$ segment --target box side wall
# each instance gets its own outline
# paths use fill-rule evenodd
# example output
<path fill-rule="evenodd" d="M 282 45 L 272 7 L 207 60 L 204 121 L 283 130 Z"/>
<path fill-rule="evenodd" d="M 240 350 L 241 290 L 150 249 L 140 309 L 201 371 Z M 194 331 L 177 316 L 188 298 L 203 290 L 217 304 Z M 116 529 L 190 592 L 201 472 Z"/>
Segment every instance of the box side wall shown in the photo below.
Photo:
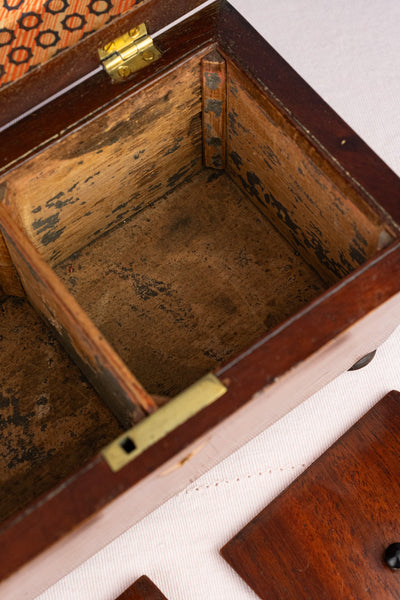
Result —
<path fill-rule="evenodd" d="M 285 120 L 266 98 L 258 94 L 255 85 L 232 62 L 228 61 L 228 73 L 227 170 L 239 186 L 247 192 L 251 199 L 314 268 L 329 281 L 334 282 L 348 274 L 371 257 L 392 239 L 380 218 L 372 213 L 370 207 L 365 206 L 363 210 L 330 179 L 313 161 L 311 153 L 300 147 L 298 141 L 301 134 Z"/>
<path fill-rule="evenodd" d="M 44 258 L 53 263 L 60 261 L 152 203 L 189 177 L 201 169 L 201 102 L 199 57 L 194 58 L 172 70 L 158 81 L 113 107 L 84 127 L 68 135 L 13 171 L 8 181 L 7 205 L 25 233 Z"/>

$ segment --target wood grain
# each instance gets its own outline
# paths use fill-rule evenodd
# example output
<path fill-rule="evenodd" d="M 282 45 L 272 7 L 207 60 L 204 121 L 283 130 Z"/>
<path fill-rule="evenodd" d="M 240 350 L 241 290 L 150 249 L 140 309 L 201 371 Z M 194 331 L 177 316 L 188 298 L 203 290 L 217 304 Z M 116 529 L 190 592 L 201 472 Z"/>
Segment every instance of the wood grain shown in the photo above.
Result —
<path fill-rule="evenodd" d="M 15 268 L 13 264 L 3 237 L 0 230 L 0 285 L 4 294 L 19 297 L 24 297 L 25 295 Z M 3 183 L 0 187 L 0 202 L 4 202 L 6 194 L 6 185 Z"/>
<path fill-rule="evenodd" d="M 63 259 L 154 202 L 201 168 L 201 104 L 199 59 L 186 62 L 155 83 L 104 113 L 85 127 L 78 130 L 14 170 L 8 181 L 6 204 L 25 233 L 44 258 L 54 264 Z"/>
<path fill-rule="evenodd" d="M 333 282 L 346 275 L 373 255 L 392 240 L 382 221 L 372 214 L 369 206 L 365 206 L 363 211 L 332 182 L 297 143 L 298 135 L 295 128 L 283 123 L 283 118 L 265 98 L 260 101 L 255 86 L 229 61 L 227 67 L 227 120 L 227 171 L 260 209 L 303 256 L 322 276 Z"/>
<path fill-rule="evenodd" d="M 353 191 L 354 195 L 360 197 L 385 219 L 390 215 L 396 223 L 400 223 L 400 178 L 383 161 L 294 70 L 268 43 L 257 31 L 246 22 L 237 10 L 227 2 L 222 2 L 218 14 L 217 34 L 218 48 L 221 54 L 230 58 L 255 84 L 262 96 L 267 97 L 270 101 L 298 131 L 300 144 L 303 139 L 315 161 L 329 176 L 335 184 Z"/>
<path fill-rule="evenodd" d="M 151 412 L 156 409 L 157 405 L 131 373 L 91 322 L 48 265 L 41 258 L 33 246 L 15 224 L 4 206 L 0 202 L 0 227 L 28 298 L 37 311 L 45 317 L 64 346 L 78 364 L 123 426 L 127 428 L 142 418 L 146 412 Z"/>
<path fill-rule="evenodd" d="M 34 500 L 80 468 L 107 444 L 122 433 L 122 429 L 44 323 L 25 299 L 7 298 L 0 302 L 0 400 L 1 404 L 0 421 L 0 523 L 21 510 Z"/>
<path fill-rule="evenodd" d="M 203 138 L 203 160 L 205 166 L 224 170 L 226 161 L 226 64 L 224 58 L 215 50 L 202 59 L 201 63 L 202 83 L 202 116 Z"/>
<path fill-rule="evenodd" d="M 3 290 L 4 294 L 11 296 L 24 297 L 25 295 L 15 268 L 13 264 L 2 234 L 0 232 L 0 283 Z"/>
<path fill-rule="evenodd" d="M 73 127 L 81 126 L 92 120 L 94 116 L 101 114 L 111 104 L 115 105 L 160 78 L 182 61 L 186 61 L 192 55 L 197 55 L 199 60 L 215 47 L 215 28 L 219 3 L 217 2 L 157 37 L 157 46 L 162 52 L 161 58 L 135 74 L 133 78 L 124 83 L 113 85 L 108 75 L 103 71 L 99 72 L 28 116 L 5 130 L 1 134 L 2 143 L 0 147 L 0 172 L 7 171 L 47 146 L 52 144 Z M 75 70 L 73 49 L 71 49 L 71 62 L 65 61 L 64 65 L 65 71 Z M 4 99 L 0 106 L 6 113 L 9 105 L 13 106 L 12 101 Z M 46 64 L 38 72 L 46 71 Z M 35 86 L 42 86 L 41 82 L 37 81 Z M 176 0 L 181 6 L 184 0 Z M 28 74 L 19 81 L 24 81 Z M 149 3 L 145 2 L 143 8 Z"/>
<path fill-rule="evenodd" d="M 399 515 L 400 511 L 399 483 L 400 477 L 400 392 L 391 392 L 371 410 L 286 490 L 267 507 L 222 549 L 222 555 L 260 597 L 266 600 L 336 600 L 340 598 L 355 600 L 398 599 L 400 592 L 400 579 L 383 563 L 383 553 L 388 545 L 400 539 Z"/>
<path fill-rule="evenodd" d="M 8 522 L 0 530 L 0 565 L 1 591 L 7 598 L 19 600 L 22 592 L 39 594 L 47 586 L 116 536 L 125 528 L 168 497 L 255 433 L 278 418 L 312 392 L 348 367 L 364 354 L 385 339 L 399 319 L 400 248 L 397 242 L 364 265 L 265 337 L 217 372 L 230 388 L 225 396 L 170 434 L 118 473 L 113 474 L 99 455 L 72 477 Z M 385 214 L 385 209 L 400 222 L 400 180 L 229 5 L 222 2 L 157 38 L 164 55 L 157 63 L 122 86 L 112 86 L 102 72 L 3 133 L 0 151 L 0 165 L 9 180 L 16 168 L 43 149 L 54 145 L 74 128 L 84 127 L 113 102 L 119 103 L 190 56 L 204 57 L 218 43 L 220 53 L 240 67 L 255 84 L 259 94 L 270 102 L 298 132 L 297 143 L 329 178 L 357 204 L 370 206 L 369 217 L 376 215 L 396 237 L 396 227 Z M 205 447 L 183 466 L 179 466 L 187 451 L 201 442 Z M 176 467 L 175 456 L 179 468 L 165 474 L 165 464 Z M 121 522 L 121 513 L 128 516 Z"/>
<path fill-rule="evenodd" d="M 163 594 L 147 576 L 141 576 L 135 583 L 115 600 L 167 600 Z"/>
<path fill-rule="evenodd" d="M 325 290 L 327 286 L 259 212 L 240 189 L 221 171 L 206 169 L 130 220 L 64 261 L 54 270 L 81 306 L 149 393 L 174 396 L 208 372 L 219 367 Z"/>

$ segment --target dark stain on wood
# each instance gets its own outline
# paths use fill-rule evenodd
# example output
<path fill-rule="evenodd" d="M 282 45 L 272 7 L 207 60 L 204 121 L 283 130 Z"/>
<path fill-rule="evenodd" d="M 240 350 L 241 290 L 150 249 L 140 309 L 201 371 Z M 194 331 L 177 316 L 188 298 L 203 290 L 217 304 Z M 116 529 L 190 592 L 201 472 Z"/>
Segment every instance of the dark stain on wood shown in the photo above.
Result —
<path fill-rule="evenodd" d="M 184 138 L 183 137 L 179 137 L 173 144 L 170 148 L 167 149 L 163 156 L 166 156 L 175 152 L 179 149 Z"/>
<path fill-rule="evenodd" d="M 213 112 L 216 117 L 221 117 L 223 108 L 223 104 L 221 100 L 213 99 L 209 99 L 205 101 L 205 106 L 204 110 L 206 114 L 207 113 Z"/>
<path fill-rule="evenodd" d="M 100 448 L 120 434 L 122 430 L 113 416 L 103 405 L 95 392 L 26 300 L 7 298 L 0 303 L 0 354 L 2 367 L 0 377 L 0 483 L 2 492 L 0 496 L 0 522 L 4 520 L 68 476 L 96 454 Z"/>
<path fill-rule="evenodd" d="M 173 396 L 207 372 L 222 364 L 264 333 L 275 326 L 325 289 L 325 285 L 315 273 L 286 242 L 223 172 L 206 169 L 197 175 L 111 232 L 103 236 L 57 266 L 56 272 L 133 372 L 151 394 Z M 74 271 L 70 273 L 67 266 L 74 263 Z"/>
<path fill-rule="evenodd" d="M 59 220 L 59 213 L 55 213 L 45 218 L 41 218 L 34 220 L 31 227 L 39 233 L 42 233 L 47 230 L 51 230 L 54 226 L 58 224 Z"/>
<path fill-rule="evenodd" d="M 230 153 L 230 157 L 234 163 L 237 169 L 240 170 L 241 167 L 243 163 L 242 160 L 237 152 L 233 151 L 231 152 Z"/>
<path fill-rule="evenodd" d="M 203 158 L 205 166 L 223 170 L 225 164 L 226 112 L 226 68 L 225 61 L 219 53 L 215 50 L 202 59 L 202 110 L 203 132 Z"/>
<path fill-rule="evenodd" d="M 216 72 L 205 72 L 204 74 L 206 86 L 211 90 L 215 90 L 219 88 L 219 87 L 222 83 L 222 79 L 220 75 Z"/>
<path fill-rule="evenodd" d="M 345 276 L 374 255 L 378 250 L 380 237 L 384 226 L 375 219 L 371 220 L 327 178 L 321 170 L 308 158 L 297 144 L 275 121 L 276 116 L 272 109 L 270 114 L 267 100 L 261 106 L 253 100 L 254 85 L 230 63 L 228 63 L 229 82 L 228 87 L 228 157 L 227 170 L 261 210 L 293 245 L 301 251 L 305 259 L 327 280 L 333 282 Z"/>
<path fill-rule="evenodd" d="M 192 171 L 191 170 L 197 163 L 197 157 L 188 164 L 183 166 L 167 180 L 167 186 L 170 188 L 175 188 L 179 184 L 183 182 Z"/>
<path fill-rule="evenodd" d="M 59 229 L 49 231 L 45 234 L 44 234 L 40 240 L 42 245 L 45 247 L 55 242 L 62 235 L 66 228 L 65 226 Z"/>

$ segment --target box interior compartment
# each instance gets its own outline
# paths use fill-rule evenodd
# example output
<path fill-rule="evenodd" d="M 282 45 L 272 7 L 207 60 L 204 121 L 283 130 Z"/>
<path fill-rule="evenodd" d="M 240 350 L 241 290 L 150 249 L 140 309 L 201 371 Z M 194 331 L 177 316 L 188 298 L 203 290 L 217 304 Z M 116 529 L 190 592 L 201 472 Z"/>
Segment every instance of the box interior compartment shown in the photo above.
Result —
<path fill-rule="evenodd" d="M 80 365 L 89 365 L 92 347 L 103 349 L 91 366 L 92 381 L 112 409 L 121 401 L 121 388 L 135 404 L 135 394 L 143 395 L 139 413 L 119 419 L 125 427 L 157 408 L 158 396 L 171 398 L 207 372 L 223 365 L 393 241 L 394 231 L 385 216 L 362 198 L 315 149 L 300 132 L 229 58 L 211 49 L 185 59 L 169 71 L 16 167 L 6 182 L 7 189 L 3 203 L 11 220 L 1 223 L 10 254 L 31 304 L 46 317 Z M 27 244 L 36 248 L 40 259 L 25 244 L 17 231 L 22 231 Z M 94 369 L 101 369 L 101 378 L 93 375 Z M 119 376 L 119 388 L 115 391 L 114 382 Z M 98 365 L 106 356 L 107 366 Z M 112 349 L 103 344 L 102 335 Z"/>
<path fill-rule="evenodd" d="M 325 289 L 324 281 L 305 262 L 248 200 L 246 196 L 223 171 L 204 169 L 179 186 L 176 190 L 145 209 L 135 217 L 57 265 L 55 271 L 132 371 L 151 394 L 174 396 L 205 374 L 223 364 Z"/>
<path fill-rule="evenodd" d="M 0 399 L 1 403 L 0 424 L 1 437 L 0 450 L 0 523 L 64 479 L 80 467 L 103 447 L 121 433 L 122 429 L 113 415 L 107 410 L 97 394 L 26 299 L 10 297 L 0 298 L 0 344 L 1 352 Z"/>

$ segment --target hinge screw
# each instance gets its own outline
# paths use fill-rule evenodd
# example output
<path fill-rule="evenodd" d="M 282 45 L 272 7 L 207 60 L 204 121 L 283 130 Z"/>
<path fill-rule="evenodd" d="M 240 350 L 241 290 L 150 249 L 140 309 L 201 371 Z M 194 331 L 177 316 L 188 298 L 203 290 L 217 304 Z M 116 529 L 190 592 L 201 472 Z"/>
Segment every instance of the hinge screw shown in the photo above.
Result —
<path fill-rule="evenodd" d="M 131 36 L 134 39 L 138 37 L 140 33 L 138 26 L 134 28 L 129 31 L 130 38 Z"/>
<path fill-rule="evenodd" d="M 104 46 L 104 51 L 107 52 L 111 52 L 114 48 L 114 42 L 110 42 Z"/>
<path fill-rule="evenodd" d="M 142 54 L 142 59 L 147 62 L 149 62 L 153 60 L 154 59 L 154 55 L 153 51 L 149 50 L 145 50 Z"/>
<path fill-rule="evenodd" d="M 125 65 L 121 65 L 118 69 L 118 75 L 119 73 L 120 77 L 125 78 L 129 76 L 130 74 L 130 69 L 129 67 Z"/>

